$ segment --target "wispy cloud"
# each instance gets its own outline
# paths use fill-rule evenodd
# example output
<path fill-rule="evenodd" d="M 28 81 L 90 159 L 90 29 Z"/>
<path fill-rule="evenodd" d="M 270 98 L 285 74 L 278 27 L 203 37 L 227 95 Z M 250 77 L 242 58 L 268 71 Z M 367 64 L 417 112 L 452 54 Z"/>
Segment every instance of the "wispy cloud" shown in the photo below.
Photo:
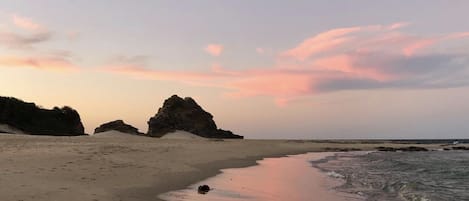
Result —
<path fill-rule="evenodd" d="M 0 68 L 27 68 L 50 71 L 70 72 L 79 70 L 79 67 L 71 61 L 74 56 L 72 52 L 65 50 L 53 50 L 41 48 L 37 48 L 36 45 L 50 41 L 52 38 L 52 33 L 48 29 L 48 28 L 30 18 L 16 14 L 12 14 L 10 17 L 10 26 L 6 26 L 0 29 L 0 47 L 16 50 L 8 54 L 4 54 L 0 56 Z"/>
<path fill-rule="evenodd" d="M 183 82 L 204 85 L 217 86 L 223 80 L 233 76 L 232 72 L 227 71 L 216 65 L 213 65 L 211 69 L 204 72 L 191 72 L 184 70 L 175 71 L 173 70 L 156 70 L 133 64 L 124 64 L 120 65 L 112 65 L 104 66 L 99 69 L 106 72 L 120 73 L 119 74 L 129 75 L 135 78 L 142 79 L 166 80 L 170 80 L 179 79 L 178 81 Z"/>
<path fill-rule="evenodd" d="M 39 56 L 33 57 L 8 56 L 2 56 L 0 59 L 0 67 L 15 68 L 31 68 L 43 70 L 60 71 L 75 71 L 79 70 L 79 67 L 73 64 L 68 60 L 63 58 L 57 57 L 44 57 Z"/>
<path fill-rule="evenodd" d="M 31 48 L 33 45 L 45 42 L 51 39 L 51 33 L 47 32 L 37 33 L 25 35 L 7 31 L 3 32 L 0 31 L 0 45 L 1 45 L 8 48 L 23 49 Z"/>
<path fill-rule="evenodd" d="M 114 64 L 123 65 L 121 64 L 128 65 L 145 65 L 149 59 L 149 57 L 144 55 L 127 56 L 125 55 L 116 55 L 110 59 L 109 63 Z"/>
<path fill-rule="evenodd" d="M 309 57 L 314 55 L 320 53 L 339 47 L 341 45 L 346 43 L 352 39 L 349 34 L 360 31 L 361 27 L 351 27 L 347 28 L 342 28 L 330 30 L 316 35 L 303 41 L 296 47 L 286 51 L 284 53 L 285 56 L 293 57 L 299 60 L 304 60 Z"/>
<path fill-rule="evenodd" d="M 401 29 L 401 28 L 409 26 L 412 23 L 406 22 L 399 22 L 392 24 L 388 26 L 388 29 L 391 30 Z"/>
<path fill-rule="evenodd" d="M 245 70 L 229 70 L 218 65 L 204 72 L 196 71 L 167 71 L 157 70 L 140 65 L 110 67 L 105 70 L 145 79 L 168 80 L 222 88 L 226 90 L 226 95 L 233 97 L 260 96 L 258 95 L 274 97 L 276 104 L 283 105 L 297 98 L 323 93 L 347 90 L 358 90 L 392 88 L 401 89 L 424 89 L 458 87 L 469 85 L 469 54 L 452 53 L 451 48 L 441 49 L 431 48 L 434 44 L 445 45 L 448 40 L 465 40 L 469 35 L 464 33 L 451 33 L 443 35 L 422 36 L 403 32 L 401 28 L 408 26 L 408 23 L 396 23 L 389 25 L 377 25 L 350 27 L 334 29 L 317 34 L 304 40 L 293 48 L 280 52 L 275 65 L 268 68 L 242 68 Z"/>
<path fill-rule="evenodd" d="M 31 49 L 33 45 L 41 43 L 50 40 L 53 34 L 45 27 L 29 18 L 28 18 L 14 14 L 11 17 L 11 23 L 17 28 L 18 28 L 24 31 L 22 32 L 17 31 L 19 30 L 6 28 L 0 30 L 0 45 L 7 48 L 20 49 Z"/>
<path fill-rule="evenodd" d="M 213 56 L 220 56 L 222 53 L 224 49 L 223 45 L 219 44 L 210 44 L 206 46 L 204 50 L 208 53 Z"/>

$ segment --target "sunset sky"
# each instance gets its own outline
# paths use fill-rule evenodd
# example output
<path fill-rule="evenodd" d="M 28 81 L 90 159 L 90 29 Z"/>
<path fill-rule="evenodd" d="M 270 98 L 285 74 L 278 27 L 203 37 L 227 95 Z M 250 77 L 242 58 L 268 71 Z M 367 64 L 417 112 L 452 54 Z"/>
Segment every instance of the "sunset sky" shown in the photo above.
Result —
<path fill-rule="evenodd" d="M 203 0 L 199 1 L 63 0 L 1 0 L 0 5 L 0 95 L 16 97 L 46 107 L 69 105 L 79 111 L 87 132 L 91 133 L 97 125 L 116 119 L 122 119 L 146 132 L 148 119 L 155 114 L 165 99 L 174 94 L 194 97 L 202 107 L 213 114 L 218 126 L 249 138 L 455 138 L 469 137 L 469 26 L 468 18 L 469 1 L 463 0 L 385 0 L 345 1 L 341 0 L 307 1 L 241 1 Z"/>

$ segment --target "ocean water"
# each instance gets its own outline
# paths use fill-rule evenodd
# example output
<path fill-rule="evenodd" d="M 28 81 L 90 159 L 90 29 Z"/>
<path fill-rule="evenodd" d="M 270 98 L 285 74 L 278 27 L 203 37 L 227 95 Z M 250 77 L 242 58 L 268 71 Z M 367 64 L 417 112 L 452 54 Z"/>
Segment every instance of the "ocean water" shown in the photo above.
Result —
<path fill-rule="evenodd" d="M 365 152 L 311 153 L 278 158 L 268 158 L 258 161 L 258 165 L 245 168 L 224 169 L 221 174 L 195 184 L 185 189 L 169 192 L 159 196 L 162 200 L 173 201 L 292 201 L 465 201 L 469 201 L 469 151 L 431 151 L 429 152 Z M 208 184 L 212 189 L 208 194 L 198 194 L 197 186 Z"/>
<path fill-rule="evenodd" d="M 313 166 L 320 169 L 331 177 L 344 181 L 343 185 L 336 187 L 336 191 L 364 196 L 365 200 L 374 201 L 382 200 L 391 201 L 458 201 L 469 200 L 469 152 L 465 151 L 433 151 L 429 152 L 387 152 L 355 153 L 336 153 L 335 155 L 311 162 Z"/>
<path fill-rule="evenodd" d="M 363 200 L 363 198 L 357 195 L 350 195 L 333 190 L 336 187 L 342 185 L 343 181 L 329 177 L 318 169 L 313 167 L 310 162 L 317 161 L 326 157 L 334 156 L 334 153 L 309 153 L 278 158 L 268 158 L 258 161 L 258 165 L 244 168 L 223 169 L 221 174 L 190 186 L 186 189 L 170 192 L 159 196 L 160 199 L 171 201 L 314 201 L 352 201 Z M 213 189 L 206 194 L 199 194 L 197 191 L 198 185 L 208 185 Z"/>

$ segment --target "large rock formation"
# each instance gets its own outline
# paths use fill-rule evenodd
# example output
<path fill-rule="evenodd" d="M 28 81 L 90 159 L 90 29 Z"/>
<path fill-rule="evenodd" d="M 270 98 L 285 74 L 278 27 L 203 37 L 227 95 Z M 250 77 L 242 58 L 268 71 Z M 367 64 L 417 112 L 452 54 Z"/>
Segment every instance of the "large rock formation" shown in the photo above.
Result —
<path fill-rule="evenodd" d="M 117 120 L 103 124 L 97 128 L 95 129 L 94 133 L 100 133 L 113 130 L 125 133 L 133 134 L 137 135 L 141 135 L 144 133 L 139 132 L 138 129 L 130 125 L 126 124 L 125 124 L 123 120 Z"/>
<path fill-rule="evenodd" d="M 51 110 L 43 109 L 32 103 L 28 103 L 18 99 L 10 97 L 0 97 L 0 124 L 5 124 L 21 130 L 29 134 L 44 135 L 51 135 L 66 136 L 81 135 L 85 134 L 83 126 L 78 112 L 70 107 L 66 106 L 61 108 L 55 107 Z"/>
<path fill-rule="evenodd" d="M 174 95 L 166 100 L 161 108 L 159 109 L 157 114 L 148 121 L 149 128 L 148 135 L 154 137 L 160 137 L 167 133 L 179 130 L 183 130 L 203 137 L 212 138 L 243 138 L 243 136 L 236 135 L 229 131 L 218 129 L 211 114 L 203 110 L 191 97 L 183 98 Z"/>

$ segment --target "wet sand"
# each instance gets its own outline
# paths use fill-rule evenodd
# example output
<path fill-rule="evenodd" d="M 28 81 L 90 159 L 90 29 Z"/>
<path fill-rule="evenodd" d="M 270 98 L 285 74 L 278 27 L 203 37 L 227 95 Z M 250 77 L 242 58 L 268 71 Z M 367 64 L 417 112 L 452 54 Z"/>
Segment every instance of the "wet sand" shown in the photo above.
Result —
<path fill-rule="evenodd" d="M 325 148 L 349 148 L 372 149 L 377 146 L 408 146 L 410 145 L 367 144 L 325 143 L 306 141 L 276 140 L 191 140 L 161 139 L 115 133 L 109 135 L 95 136 L 61 137 L 18 135 L 0 134 L 0 200 L 10 201 L 26 200 L 43 201 L 58 200 L 81 201 L 134 201 L 158 200 L 158 195 L 172 190 L 183 189 L 192 184 L 218 174 L 224 168 L 245 167 L 255 165 L 257 160 L 267 157 L 273 157 L 325 150 Z"/>
<path fill-rule="evenodd" d="M 329 177 L 318 169 L 312 167 L 310 161 L 315 161 L 336 154 L 332 152 L 315 152 L 311 153 L 275 158 L 266 158 L 258 161 L 258 165 L 244 168 L 237 168 L 223 169 L 221 174 L 202 181 L 190 186 L 186 189 L 166 193 L 160 196 L 161 199 L 169 201 L 237 201 L 241 200 L 250 201 L 303 201 L 311 199 L 333 201 L 360 201 L 365 199 L 357 195 L 352 195 L 339 192 L 334 190 L 334 188 L 343 184 L 343 180 Z M 200 194 L 196 191 L 199 185 L 208 185 L 212 188 L 207 194 Z"/>

